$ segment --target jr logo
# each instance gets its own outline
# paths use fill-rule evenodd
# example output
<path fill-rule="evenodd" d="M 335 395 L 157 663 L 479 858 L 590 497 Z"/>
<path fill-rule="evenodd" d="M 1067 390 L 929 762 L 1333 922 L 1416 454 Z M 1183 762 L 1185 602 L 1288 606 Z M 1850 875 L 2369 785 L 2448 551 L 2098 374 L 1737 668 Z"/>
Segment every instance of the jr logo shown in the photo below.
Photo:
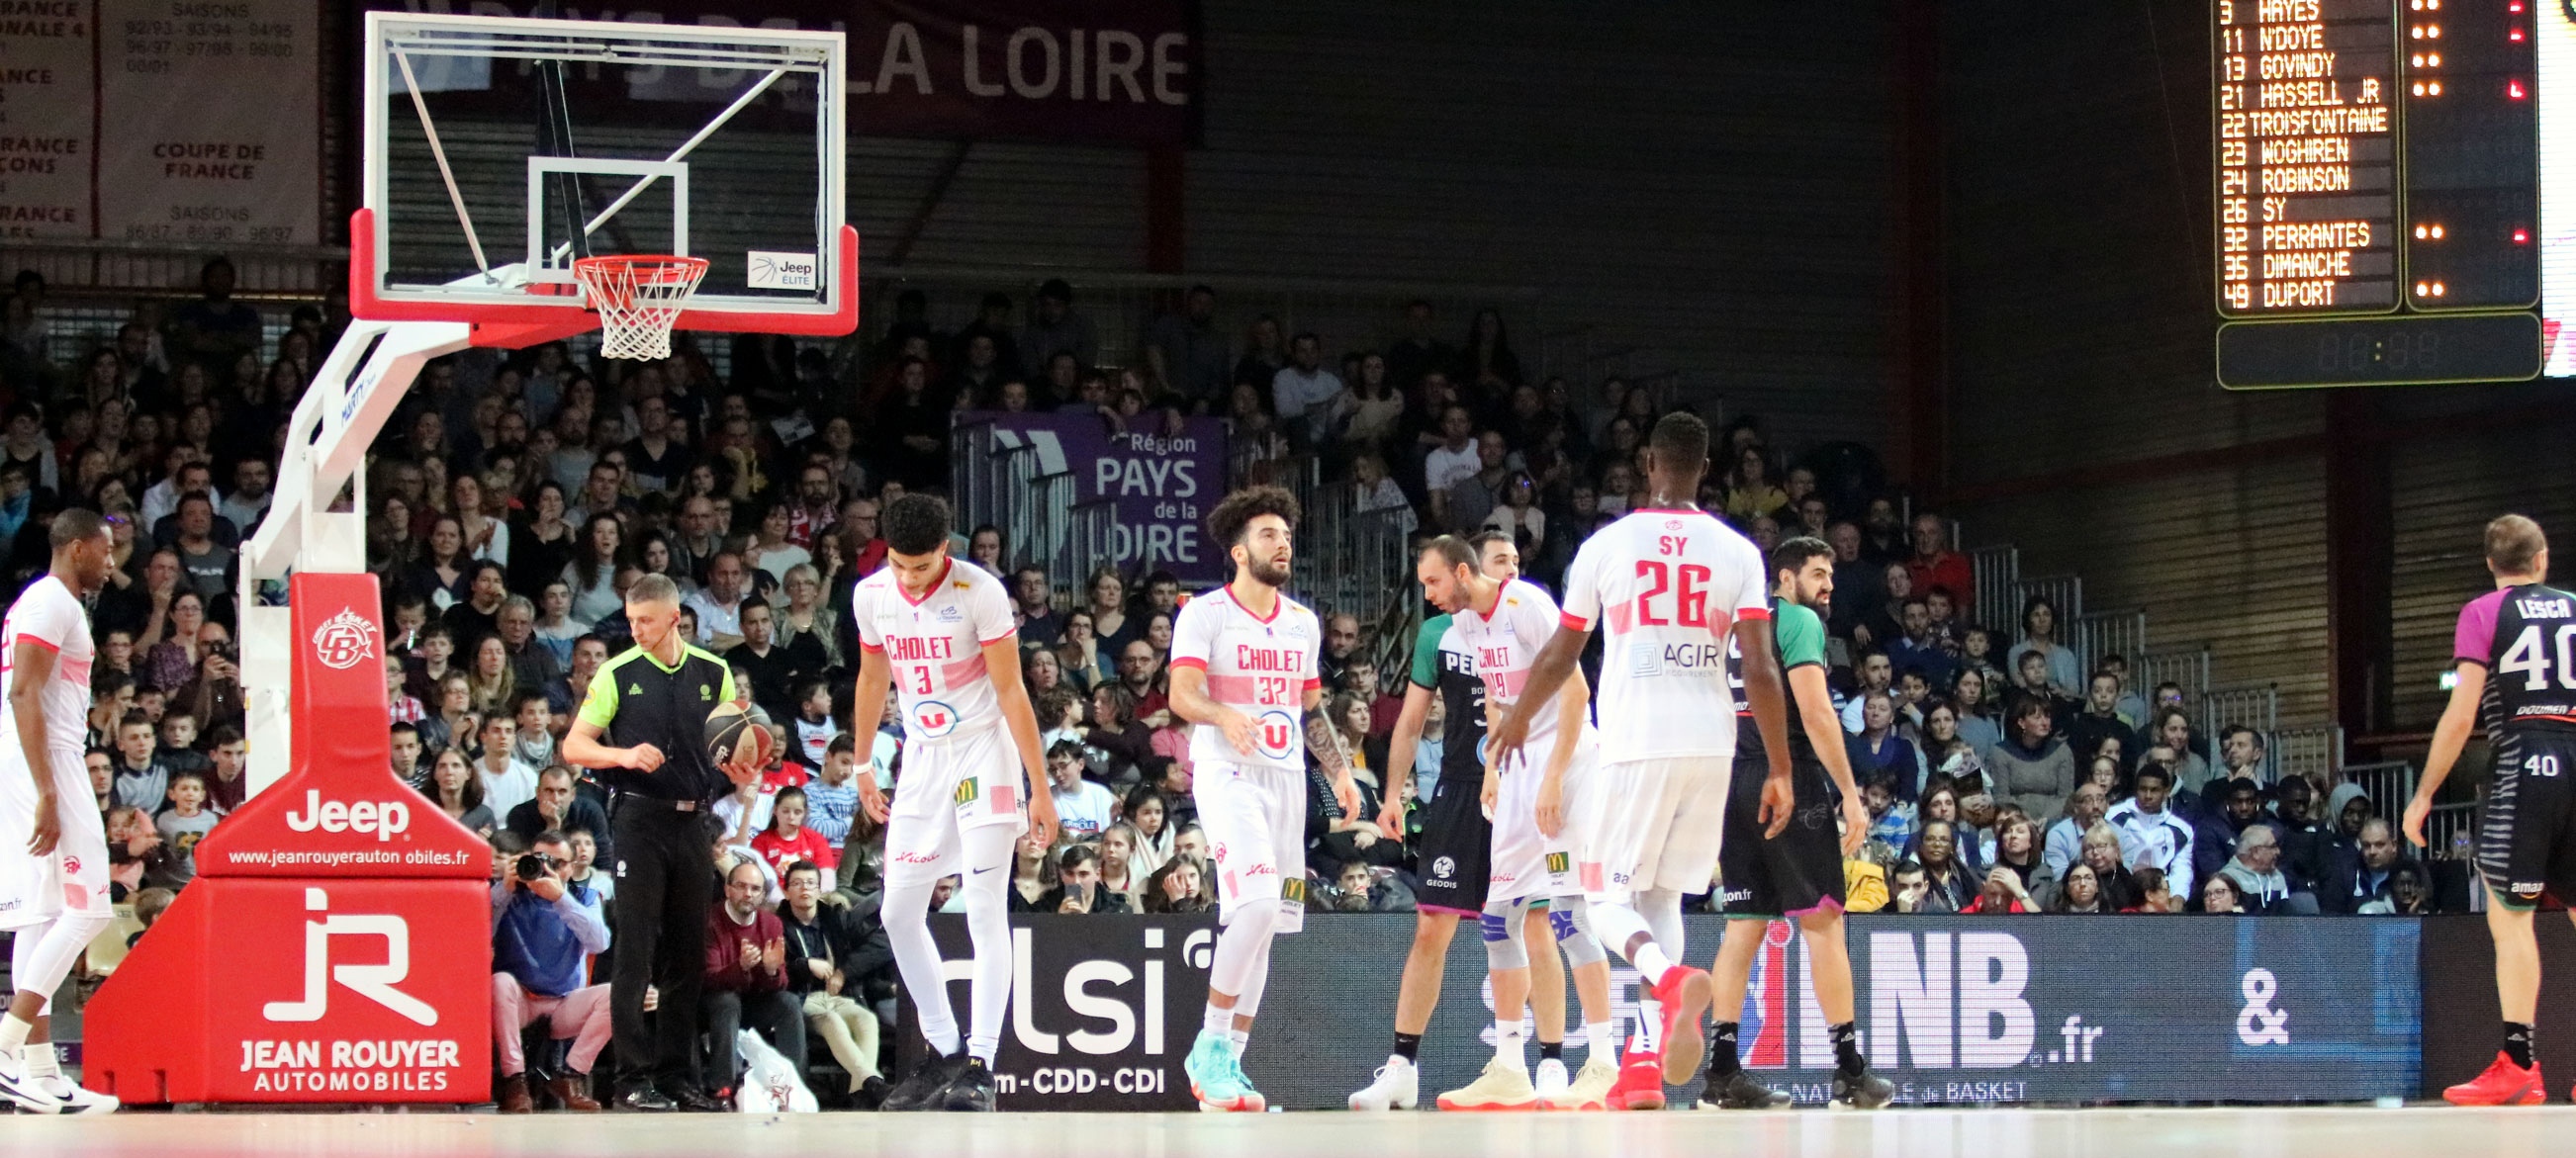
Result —
<path fill-rule="evenodd" d="M 267 1002 L 262 1016 L 275 1022 L 313 1022 L 322 1019 L 329 1007 L 330 982 L 335 981 L 421 1026 L 435 1026 L 439 1020 L 436 1008 L 393 987 L 408 976 L 410 962 L 408 921 L 399 916 L 387 914 L 343 915 L 305 922 L 304 992 L 301 1000 Z M 386 958 L 381 964 L 330 964 L 330 939 L 336 937 L 382 937 L 386 945 Z M 324 888 L 306 888 L 305 905 L 308 912 L 327 913 L 329 902 Z"/>

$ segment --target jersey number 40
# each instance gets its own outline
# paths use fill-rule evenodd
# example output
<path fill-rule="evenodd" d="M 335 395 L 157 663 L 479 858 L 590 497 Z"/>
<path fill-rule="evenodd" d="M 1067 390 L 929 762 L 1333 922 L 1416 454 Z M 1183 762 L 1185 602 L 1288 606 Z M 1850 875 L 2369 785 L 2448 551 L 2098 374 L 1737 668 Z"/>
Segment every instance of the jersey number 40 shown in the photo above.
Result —
<path fill-rule="evenodd" d="M 2538 691 L 2549 686 L 2553 657 L 2555 661 L 2557 686 L 2576 691 L 2576 623 L 2557 627 L 2553 648 L 2544 648 L 2542 627 L 2536 624 L 2524 627 L 2498 664 L 2498 673 L 2520 673 L 2525 676 L 2524 691 Z"/>

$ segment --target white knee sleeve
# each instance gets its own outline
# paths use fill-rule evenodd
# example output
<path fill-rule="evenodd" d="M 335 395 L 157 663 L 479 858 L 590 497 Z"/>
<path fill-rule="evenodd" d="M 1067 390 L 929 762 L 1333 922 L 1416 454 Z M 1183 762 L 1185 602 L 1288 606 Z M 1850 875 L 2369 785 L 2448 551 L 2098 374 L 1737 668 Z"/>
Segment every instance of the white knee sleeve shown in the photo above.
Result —
<path fill-rule="evenodd" d="M 1278 905 L 1271 903 L 1245 905 L 1221 928 L 1211 966 L 1210 985 L 1217 992 L 1240 997 L 1245 993 L 1253 973 L 1266 963 L 1268 946 L 1274 934 L 1279 914 Z"/>
<path fill-rule="evenodd" d="M 1671 889 L 1657 888 L 1646 890 L 1637 897 L 1637 908 L 1659 948 L 1674 962 L 1685 960 L 1685 928 L 1681 916 L 1681 892 Z"/>
<path fill-rule="evenodd" d="M 1491 900 L 1480 913 L 1481 929 L 1490 971 L 1528 969 L 1530 965 L 1524 928 L 1528 900 L 1512 901 Z"/>
<path fill-rule="evenodd" d="M 883 922 L 904 988 L 912 997 L 920 1032 L 932 1048 L 944 1055 L 954 1055 L 960 1046 L 958 1031 L 947 993 L 942 959 L 926 925 L 928 900 L 936 881 L 925 880 L 905 882 L 888 880 L 882 912 Z"/>
<path fill-rule="evenodd" d="M 1606 953 L 1592 929 L 1588 902 L 1582 895 L 1551 898 L 1550 922 L 1552 930 L 1570 966 L 1577 968 L 1606 960 Z"/>
<path fill-rule="evenodd" d="M 1232 1011 L 1240 1018 L 1248 1020 L 1256 1017 L 1266 988 L 1272 951 L 1276 943 L 1276 936 L 1257 942 L 1256 956 Z"/>
<path fill-rule="evenodd" d="M 112 914 L 67 910 L 43 926 L 19 930 L 12 942 L 12 983 L 18 991 L 33 991 L 44 995 L 45 1002 L 38 1015 L 50 1015 L 52 998 L 89 944 L 112 923 Z"/>
<path fill-rule="evenodd" d="M 1018 832 L 1008 826 L 990 825 L 963 833 L 964 854 L 969 868 L 965 878 L 965 913 L 974 954 L 967 1049 L 990 1064 L 996 1055 L 1010 992 L 1014 949 L 1007 913 L 1008 870 Z"/>

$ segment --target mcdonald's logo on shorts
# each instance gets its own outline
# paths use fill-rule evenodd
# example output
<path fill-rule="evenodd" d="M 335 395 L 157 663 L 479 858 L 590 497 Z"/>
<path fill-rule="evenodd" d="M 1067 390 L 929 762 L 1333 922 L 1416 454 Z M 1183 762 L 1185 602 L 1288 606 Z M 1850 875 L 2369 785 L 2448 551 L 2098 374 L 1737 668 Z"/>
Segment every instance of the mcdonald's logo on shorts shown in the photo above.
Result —
<path fill-rule="evenodd" d="M 954 802 L 958 805 L 973 804 L 980 797 L 980 778 L 971 777 L 959 782 L 954 794 Z"/>
<path fill-rule="evenodd" d="M 1307 892 L 1306 881 L 1301 878 L 1289 878 L 1282 881 L 1282 898 L 1286 901 L 1302 905 L 1306 899 Z"/>
<path fill-rule="evenodd" d="M 1551 852 L 1546 855 L 1546 870 L 1552 874 L 1561 874 L 1569 871 L 1571 867 L 1570 854 L 1562 852 Z"/>

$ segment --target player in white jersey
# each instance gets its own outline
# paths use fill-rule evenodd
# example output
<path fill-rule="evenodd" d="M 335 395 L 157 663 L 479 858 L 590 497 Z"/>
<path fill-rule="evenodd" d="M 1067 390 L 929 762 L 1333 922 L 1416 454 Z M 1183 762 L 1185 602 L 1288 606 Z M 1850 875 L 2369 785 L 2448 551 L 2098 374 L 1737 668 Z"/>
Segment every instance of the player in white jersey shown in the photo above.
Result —
<path fill-rule="evenodd" d="M 1289 575 L 1298 503 L 1285 489 L 1263 486 L 1234 492 L 1208 518 L 1213 541 L 1226 547 L 1235 572 L 1230 584 L 1185 604 L 1173 628 L 1169 697 L 1175 714 L 1192 723 L 1193 793 L 1219 885 L 1221 923 L 1202 1028 L 1184 1065 L 1202 1110 L 1259 1112 L 1267 1106 L 1239 1065 L 1266 983 L 1273 937 L 1301 929 L 1305 895 L 1306 751 L 1311 747 L 1346 815 L 1359 813 L 1350 762 L 1332 725 L 1316 709 L 1323 696 L 1317 660 L 1323 635 L 1315 613 L 1280 592 Z"/>
<path fill-rule="evenodd" d="M 90 1113 L 114 1111 L 118 1100 L 79 1088 L 62 1075 L 50 1036 L 50 1000 L 88 944 L 112 921 L 106 836 L 83 759 L 95 647 L 83 599 L 98 592 L 112 564 L 113 546 L 108 527 L 96 512 L 75 508 L 56 514 L 50 527 L 50 571 L 19 594 L 0 626 L 0 694 L 8 703 L 0 722 L 0 929 L 14 933 L 11 976 L 15 989 L 0 1023 L 0 1096 L 25 1112 Z"/>
<path fill-rule="evenodd" d="M 1579 674 L 1567 678 L 1551 710 L 1539 710 L 1529 736 L 1536 759 L 1487 759 L 1481 795 L 1493 821 L 1487 897 L 1482 919 L 1492 984 L 1497 1054 L 1476 1082 L 1439 1098 L 1441 1109 L 1528 1109 L 1541 1104 L 1522 1055 L 1520 1012 L 1525 1000 L 1552 999 L 1562 1010 L 1563 991 L 1533 995 L 1531 957 L 1525 941 L 1526 915 L 1534 905 L 1555 905 L 1556 937 L 1566 951 L 1596 1047 L 1571 1089 L 1550 1092 L 1549 1106 L 1602 1109 L 1615 1080 L 1607 959 L 1591 932 L 1577 872 L 1597 745 L 1587 710 L 1588 688 Z M 1498 580 L 1481 572 L 1479 552 L 1456 537 L 1443 536 L 1425 547 L 1416 570 L 1427 599 L 1454 618 L 1451 629 L 1474 657 L 1490 719 L 1499 717 L 1519 702 L 1537 652 L 1558 626 L 1559 608 L 1543 589 L 1517 578 Z"/>
<path fill-rule="evenodd" d="M 1788 824 L 1793 802 L 1783 679 L 1772 641 L 1766 565 L 1753 544 L 1692 505 L 1707 464 L 1708 430 L 1698 417 L 1678 412 L 1658 420 L 1648 449 L 1652 504 L 1597 532 L 1582 546 L 1569 572 L 1561 626 L 1544 646 L 1512 711 L 1493 726 L 1489 744 L 1497 760 L 1521 749 L 1547 703 L 1571 676 L 1596 624 L 1608 627 L 1599 698 L 1602 741 L 1595 816 L 1584 838 L 1580 872 L 1598 937 L 1634 965 L 1652 994 L 1640 1000 L 1640 1027 L 1609 1100 L 1611 1108 L 1661 1109 L 1666 1085 L 1688 1081 L 1705 1051 L 1699 1022 L 1711 999 L 1711 976 L 1684 963 L 1680 897 L 1709 887 L 1717 866 L 1734 746 L 1734 699 L 1725 664 L 1731 633 L 1741 640 L 1743 689 L 1770 759 L 1759 818 L 1773 837 Z"/>
<path fill-rule="evenodd" d="M 852 720 L 879 720 L 889 684 L 896 686 L 904 734 L 903 765 L 891 810 L 870 776 L 858 778 L 861 808 L 887 828 L 884 925 L 932 1055 L 886 1095 L 882 1110 L 994 1110 L 995 1084 L 991 1071 L 1009 999 L 1012 953 L 1005 894 L 1014 845 L 1025 830 L 1051 844 L 1057 820 L 1039 747 L 1039 732 L 1022 674 L 1010 601 L 1004 583 L 983 569 L 949 559 L 949 508 L 933 495 L 900 497 L 881 512 L 888 564 L 853 587 L 852 615 L 862 654 Z M 959 875 L 973 951 L 970 1027 L 962 1048 L 940 957 L 927 925 L 928 900 L 939 879 Z"/>

